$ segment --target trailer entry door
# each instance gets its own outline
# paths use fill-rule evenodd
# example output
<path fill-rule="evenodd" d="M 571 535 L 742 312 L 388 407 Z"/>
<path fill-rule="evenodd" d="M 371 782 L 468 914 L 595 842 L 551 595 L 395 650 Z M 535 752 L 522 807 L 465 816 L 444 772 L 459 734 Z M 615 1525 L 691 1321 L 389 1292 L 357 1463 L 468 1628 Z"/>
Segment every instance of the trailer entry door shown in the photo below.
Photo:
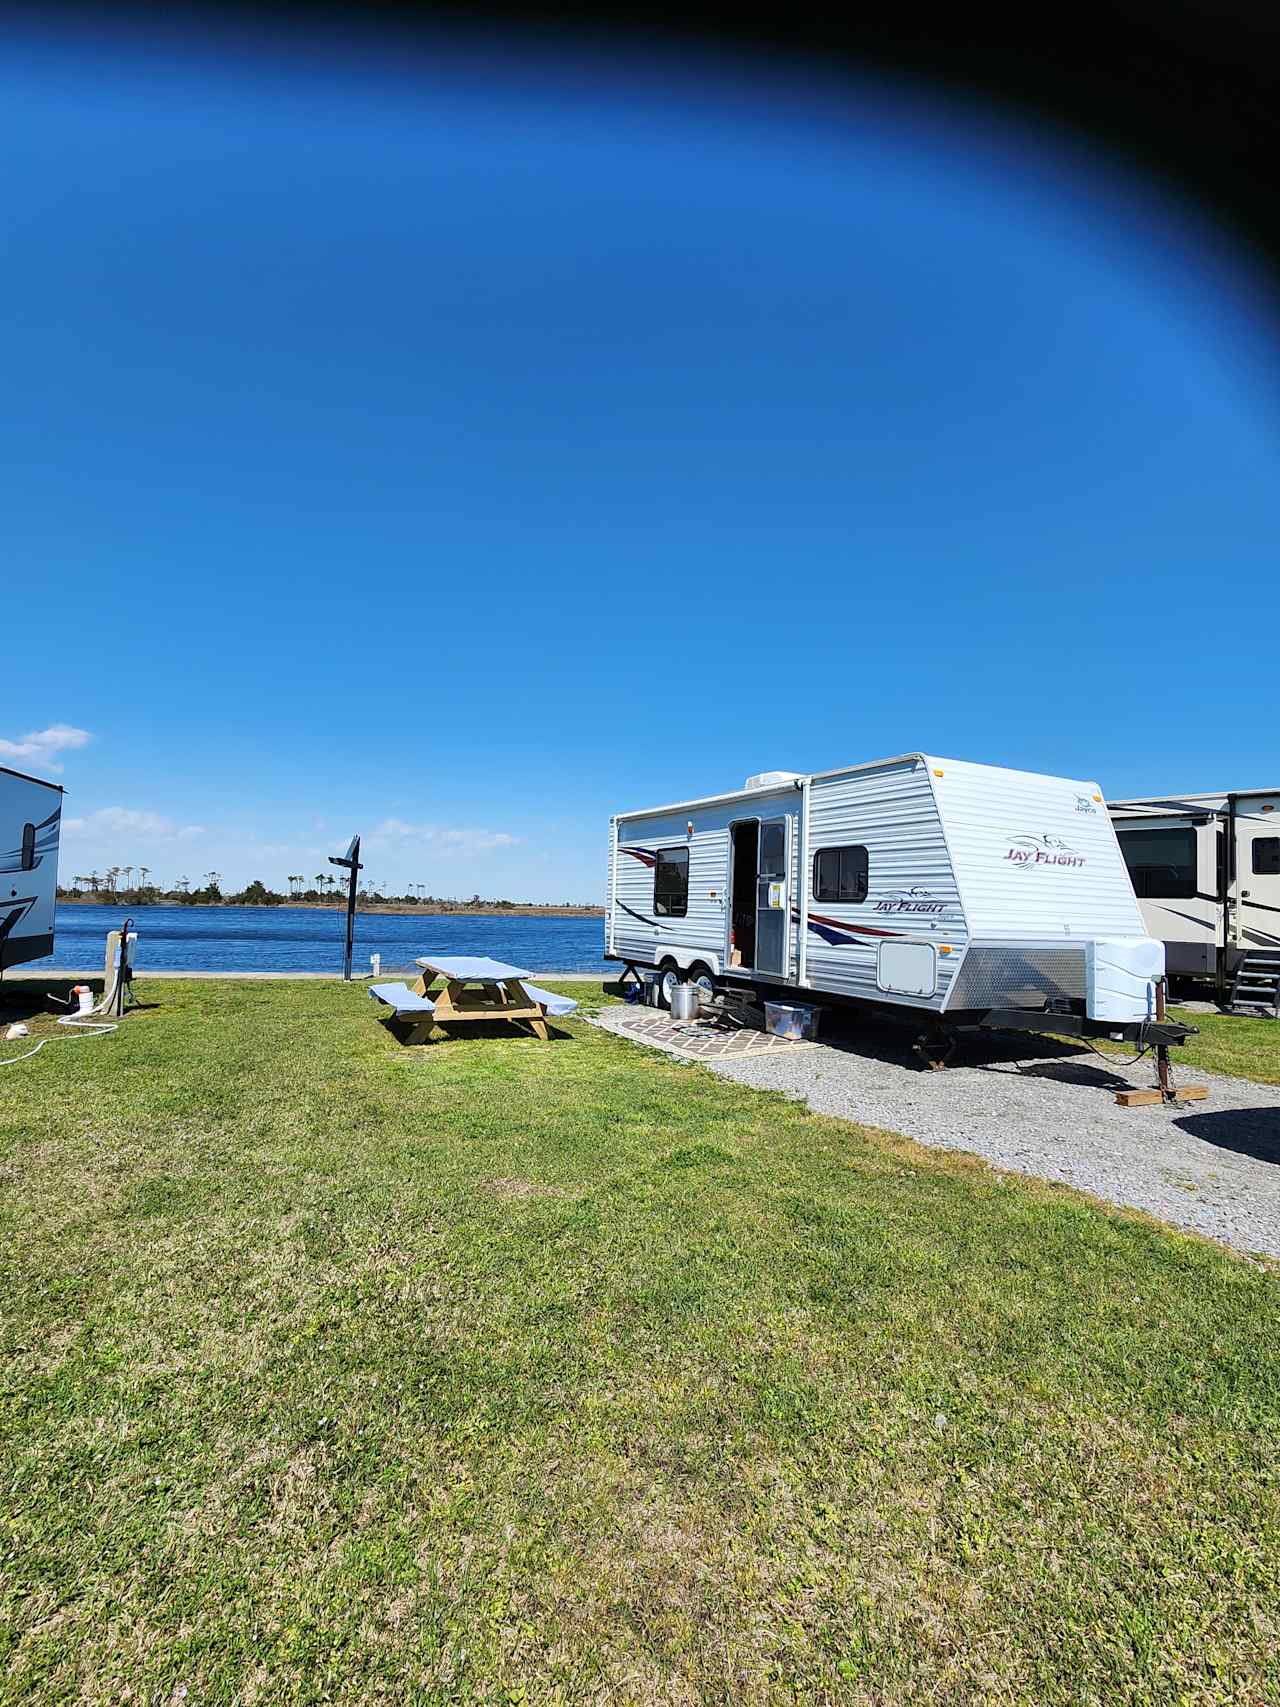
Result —
<path fill-rule="evenodd" d="M 761 822 L 757 885 L 755 970 L 779 977 L 786 976 L 789 902 L 788 861 L 788 819 L 783 817 Z"/>

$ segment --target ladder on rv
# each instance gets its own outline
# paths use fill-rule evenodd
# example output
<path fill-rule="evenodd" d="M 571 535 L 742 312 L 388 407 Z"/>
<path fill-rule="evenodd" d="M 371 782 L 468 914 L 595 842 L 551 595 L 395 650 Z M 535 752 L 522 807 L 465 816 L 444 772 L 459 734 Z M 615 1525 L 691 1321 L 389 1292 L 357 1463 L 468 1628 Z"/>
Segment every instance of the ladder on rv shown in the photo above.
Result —
<path fill-rule="evenodd" d="M 1280 951 L 1251 949 L 1246 952 L 1237 964 L 1231 983 L 1227 1010 L 1234 1013 L 1251 1013 L 1280 1019 Z"/>

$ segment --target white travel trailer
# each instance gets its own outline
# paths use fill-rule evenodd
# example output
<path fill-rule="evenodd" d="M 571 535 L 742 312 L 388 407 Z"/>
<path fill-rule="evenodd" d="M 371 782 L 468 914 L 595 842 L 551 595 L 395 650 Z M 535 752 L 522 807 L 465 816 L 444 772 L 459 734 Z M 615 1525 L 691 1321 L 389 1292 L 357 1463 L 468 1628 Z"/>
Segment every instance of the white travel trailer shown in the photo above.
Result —
<path fill-rule="evenodd" d="M 914 754 L 815 774 L 767 771 L 731 793 L 626 813 L 611 819 L 605 958 L 661 971 L 666 999 L 679 979 L 751 988 L 779 1000 L 805 991 L 823 1000 L 915 1011 L 931 1032 L 980 1025 L 1043 1030 L 1049 1012 L 1056 1032 L 1180 1041 L 1188 1028 L 1153 1026 L 1164 952 L 1147 934 L 1099 787 L 1091 783 Z"/>
<path fill-rule="evenodd" d="M 1221 999 L 1276 1010 L 1280 996 L 1280 789 L 1191 794 L 1112 802 L 1110 810 L 1149 934 L 1164 942 L 1170 974 L 1216 981 Z"/>
<path fill-rule="evenodd" d="M 53 951 L 62 791 L 61 787 L 0 767 L 0 970 L 47 955 Z"/>

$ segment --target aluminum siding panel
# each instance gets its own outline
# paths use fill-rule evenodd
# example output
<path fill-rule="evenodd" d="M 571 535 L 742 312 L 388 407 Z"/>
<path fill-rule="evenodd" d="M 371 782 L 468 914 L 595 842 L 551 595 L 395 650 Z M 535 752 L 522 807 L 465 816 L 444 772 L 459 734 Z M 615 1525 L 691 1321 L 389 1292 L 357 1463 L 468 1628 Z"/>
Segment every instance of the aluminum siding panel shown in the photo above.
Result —
<path fill-rule="evenodd" d="M 615 907 L 618 829 L 617 819 L 610 819 L 608 845 L 606 903 L 604 926 L 604 952 L 607 959 L 615 954 Z"/>
<path fill-rule="evenodd" d="M 1096 783 L 930 757 L 926 762 L 972 937 L 1003 942 L 1069 940 L 1147 934 L 1106 806 Z"/>
<path fill-rule="evenodd" d="M 652 966 L 668 956 L 684 967 L 701 960 L 718 972 L 723 970 L 729 905 L 728 886 L 731 823 L 747 818 L 789 815 L 793 898 L 798 849 L 799 792 L 789 783 L 784 791 L 754 792 L 710 805 L 645 816 L 632 815 L 617 821 L 617 846 L 610 901 L 610 920 L 615 955 Z M 647 857 L 662 847 L 687 846 L 690 854 L 688 914 L 683 918 L 658 917 L 653 910 L 654 870 Z M 790 931 L 790 964 L 794 968 L 795 930 Z M 692 838 L 687 833 L 688 822 L 695 824 Z"/>
<path fill-rule="evenodd" d="M 926 767 L 911 755 L 876 768 L 826 776 L 811 783 L 809 842 L 805 882 L 810 887 L 806 987 L 816 991 L 931 1010 L 940 1010 L 967 939 L 966 921 Z M 938 987 L 933 998 L 900 996 L 878 989 L 877 958 L 880 942 L 896 938 L 927 941 L 952 952 L 937 956 Z M 818 902 L 812 894 L 814 857 L 820 849 L 852 844 L 868 848 L 868 896 L 863 903 Z"/>

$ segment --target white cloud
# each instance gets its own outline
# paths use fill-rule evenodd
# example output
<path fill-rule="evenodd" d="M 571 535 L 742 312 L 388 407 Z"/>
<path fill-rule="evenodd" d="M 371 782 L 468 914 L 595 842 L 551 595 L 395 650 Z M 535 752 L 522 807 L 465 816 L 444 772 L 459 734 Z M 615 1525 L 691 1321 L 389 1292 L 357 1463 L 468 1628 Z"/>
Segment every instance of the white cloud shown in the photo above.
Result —
<path fill-rule="evenodd" d="M 73 837 L 91 838 L 107 835 L 129 835 L 137 837 L 164 839 L 185 839 L 203 835 L 206 827 L 198 825 L 179 826 L 170 819 L 154 812 L 113 806 L 99 809 L 86 817 L 63 819 L 62 830 Z"/>
<path fill-rule="evenodd" d="M 30 732 L 14 740 L 0 739 L 0 758 L 23 760 L 49 772 L 60 773 L 64 767 L 55 755 L 61 752 L 84 747 L 91 739 L 90 732 L 64 724 L 54 724 L 43 730 Z"/>
<path fill-rule="evenodd" d="M 451 828 L 425 824 L 413 824 L 397 818 L 387 818 L 377 825 L 366 840 L 372 842 L 383 841 L 403 844 L 410 841 L 419 842 L 438 851 L 474 853 L 516 846 L 522 839 L 509 833 L 467 828 Z"/>

